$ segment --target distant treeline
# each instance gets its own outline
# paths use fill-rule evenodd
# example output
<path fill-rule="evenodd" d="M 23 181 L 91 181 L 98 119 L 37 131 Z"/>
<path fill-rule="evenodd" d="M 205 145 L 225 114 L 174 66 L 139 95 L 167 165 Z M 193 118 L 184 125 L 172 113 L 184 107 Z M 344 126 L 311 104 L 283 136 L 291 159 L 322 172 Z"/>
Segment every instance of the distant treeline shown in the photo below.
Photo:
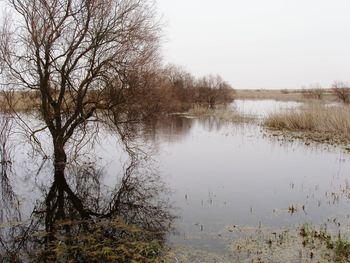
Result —
<path fill-rule="evenodd" d="M 331 88 L 329 89 L 321 88 L 323 87 L 319 84 L 313 84 L 308 88 L 303 87 L 302 89 L 302 93 L 305 98 L 311 99 L 315 99 L 322 100 L 324 96 L 328 94 L 332 94 L 336 97 L 338 101 L 342 102 L 345 104 L 349 104 L 350 102 L 350 87 L 349 83 L 344 82 L 340 81 L 337 81 L 333 83 Z"/>

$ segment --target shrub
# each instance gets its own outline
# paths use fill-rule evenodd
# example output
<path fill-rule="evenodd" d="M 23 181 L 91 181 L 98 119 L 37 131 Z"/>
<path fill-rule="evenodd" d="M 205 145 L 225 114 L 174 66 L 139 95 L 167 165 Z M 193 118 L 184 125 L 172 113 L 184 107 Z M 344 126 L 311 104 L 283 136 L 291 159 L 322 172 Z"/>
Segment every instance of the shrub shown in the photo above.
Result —
<path fill-rule="evenodd" d="M 307 89 L 302 89 L 302 94 L 304 98 L 309 99 L 314 99 L 321 100 L 323 98 L 324 90 L 319 84 L 312 84 L 314 85 L 309 85 L 311 86 Z"/>
<path fill-rule="evenodd" d="M 340 101 L 346 104 L 349 104 L 350 102 L 350 89 L 349 85 L 343 82 L 335 82 L 332 87 L 332 90 L 333 92 Z"/>

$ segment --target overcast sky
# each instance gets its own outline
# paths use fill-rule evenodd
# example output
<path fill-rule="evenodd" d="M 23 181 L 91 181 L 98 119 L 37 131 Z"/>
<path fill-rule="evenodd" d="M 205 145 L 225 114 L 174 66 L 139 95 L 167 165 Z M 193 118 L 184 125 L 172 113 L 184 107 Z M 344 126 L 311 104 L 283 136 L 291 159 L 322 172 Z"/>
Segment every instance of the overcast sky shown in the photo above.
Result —
<path fill-rule="evenodd" d="M 197 76 L 208 74 L 219 74 L 232 85 L 237 88 L 297 88 L 317 82 L 327 87 L 337 80 L 350 81 L 350 0 L 176 0 L 157 0 L 160 14 L 162 15 L 165 26 L 164 32 L 163 51 L 165 61 L 181 65 Z M 3 12 L 3 7 L 0 0 L 0 6 Z"/>
<path fill-rule="evenodd" d="M 350 0 L 201 0 L 158 0 L 159 9 L 166 24 L 164 46 L 164 57 L 166 61 L 182 65 L 196 75 L 200 75 L 212 73 L 219 74 L 237 88 L 299 88 L 303 85 L 319 82 L 324 86 L 328 86 L 335 80 L 350 81 Z"/>

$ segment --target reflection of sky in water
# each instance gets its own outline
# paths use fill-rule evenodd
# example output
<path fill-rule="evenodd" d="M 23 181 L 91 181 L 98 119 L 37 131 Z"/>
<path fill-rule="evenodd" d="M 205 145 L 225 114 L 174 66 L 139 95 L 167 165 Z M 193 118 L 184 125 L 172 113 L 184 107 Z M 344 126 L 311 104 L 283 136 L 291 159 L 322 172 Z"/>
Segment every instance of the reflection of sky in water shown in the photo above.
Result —
<path fill-rule="evenodd" d="M 286 101 L 266 100 L 255 101 L 257 100 L 236 100 L 230 105 L 240 113 L 246 115 L 252 115 L 261 118 L 265 117 L 271 114 L 285 110 L 297 108 L 303 104 L 299 102 Z"/>
<path fill-rule="evenodd" d="M 179 244 L 190 244 L 201 247 L 206 246 L 217 249 L 224 249 L 224 244 L 214 237 L 227 231 L 226 227 L 231 225 L 246 225 L 257 226 L 261 224 L 270 227 L 289 227 L 294 230 L 296 225 L 308 222 L 319 224 L 326 223 L 327 219 L 337 217 L 346 218 L 349 204 L 346 198 L 340 198 L 339 203 L 333 204 L 331 195 L 332 191 L 340 195 L 340 188 L 345 187 L 350 170 L 350 157 L 339 150 L 327 150 L 320 146 L 306 146 L 302 142 L 282 143 L 263 135 L 259 126 L 253 124 L 244 126 L 222 123 L 214 118 L 200 120 L 173 117 L 171 121 L 163 122 L 147 133 L 147 140 L 157 145 L 158 153 L 153 157 L 159 165 L 162 176 L 174 192 L 171 197 L 181 218 L 177 222 L 178 235 L 171 237 L 172 242 Z M 299 206 L 298 212 L 292 215 L 288 211 L 288 206 Z M 301 210 L 304 204 L 305 211 Z"/>
<path fill-rule="evenodd" d="M 332 191 L 341 196 L 341 188 L 346 186 L 350 170 L 350 158 L 340 150 L 328 150 L 321 146 L 306 146 L 302 142 L 282 143 L 264 136 L 259 127 L 255 125 L 238 126 L 233 124 L 223 124 L 213 119 L 204 121 L 194 120 L 191 129 L 180 138 L 174 131 L 165 130 L 165 134 L 157 137 L 160 150 L 159 157 L 162 173 L 171 187 L 175 190 L 174 199 L 182 217 L 178 222 L 179 235 L 172 238 L 172 242 L 192 244 L 199 246 L 220 246 L 220 242 L 214 237 L 224 232 L 226 227 L 230 225 L 245 225 L 258 226 L 260 221 L 264 226 L 275 227 L 288 227 L 292 229 L 297 225 L 309 222 L 316 224 L 326 223 L 327 219 L 340 218 L 344 219 L 348 216 L 349 202 L 344 196 L 340 198 L 339 202 L 333 203 Z M 292 215 L 288 211 L 288 206 L 298 206 L 298 212 Z M 175 140 L 169 143 L 169 139 L 172 135 L 180 141 Z M 305 211 L 301 210 L 304 205 Z"/>

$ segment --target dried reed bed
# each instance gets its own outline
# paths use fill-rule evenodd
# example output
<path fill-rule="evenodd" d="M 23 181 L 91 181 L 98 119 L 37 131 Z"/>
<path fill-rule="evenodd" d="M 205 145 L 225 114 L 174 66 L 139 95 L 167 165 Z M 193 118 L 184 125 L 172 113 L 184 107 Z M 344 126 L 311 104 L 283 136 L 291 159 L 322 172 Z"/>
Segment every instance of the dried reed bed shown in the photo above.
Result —
<path fill-rule="evenodd" d="M 301 102 L 313 100 L 317 100 L 322 99 L 326 101 L 336 101 L 336 97 L 330 89 L 326 89 L 322 90 L 322 94 L 316 94 L 316 90 L 309 89 L 309 90 L 294 89 L 294 90 L 290 89 L 274 90 L 263 89 L 259 90 L 250 90 L 236 89 L 235 99 L 264 100 L 268 100 L 273 99 L 271 100 L 286 101 L 301 101 Z"/>
<path fill-rule="evenodd" d="M 276 113 L 271 115 L 265 120 L 264 125 L 269 128 L 280 130 L 300 131 L 311 132 L 325 133 L 344 136 L 350 139 L 350 106 L 328 106 L 318 105 L 309 105 L 296 110 L 292 110 L 281 113 Z"/>

